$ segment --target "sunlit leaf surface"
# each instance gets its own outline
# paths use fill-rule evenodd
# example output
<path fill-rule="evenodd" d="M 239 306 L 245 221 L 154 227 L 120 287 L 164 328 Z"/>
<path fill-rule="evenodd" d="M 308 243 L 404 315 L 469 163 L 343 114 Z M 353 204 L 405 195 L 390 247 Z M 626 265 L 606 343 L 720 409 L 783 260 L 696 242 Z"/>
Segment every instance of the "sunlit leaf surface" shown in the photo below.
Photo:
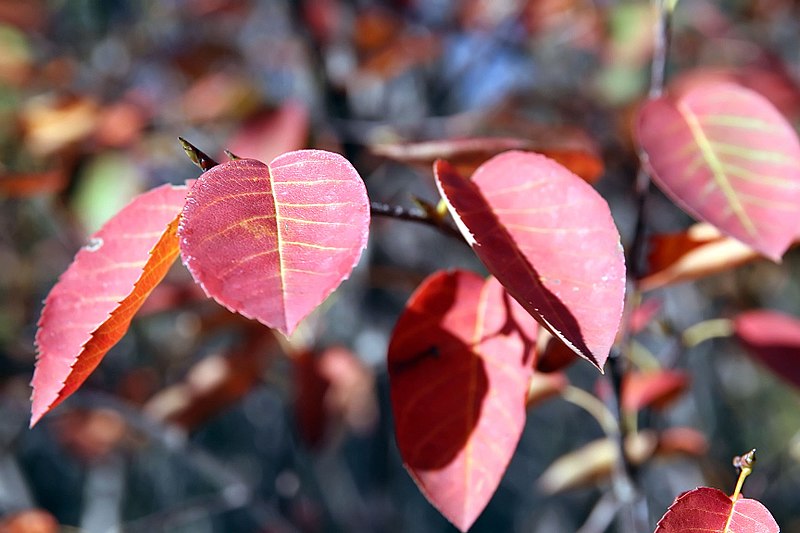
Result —
<path fill-rule="evenodd" d="M 779 260 L 797 234 L 800 221 L 800 144 L 793 128 L 767 100 L 755 92 L 733 84 L 709 83 L 694 86 L 688 92 L 672 97 L 667 96 L 648 102 L 640 111 L 637 131 L 638 141 L 646 152 L 655 182 L 672 200 L 697 219 L 709 222 L 726 234 L 739 240 L 774 260 Z"/>

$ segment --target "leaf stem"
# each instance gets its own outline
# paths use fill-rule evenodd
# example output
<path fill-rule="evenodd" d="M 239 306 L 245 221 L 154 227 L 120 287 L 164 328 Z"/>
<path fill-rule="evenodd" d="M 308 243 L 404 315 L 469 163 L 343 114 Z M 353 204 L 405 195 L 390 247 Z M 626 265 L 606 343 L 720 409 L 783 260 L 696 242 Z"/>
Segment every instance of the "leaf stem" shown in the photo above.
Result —
<path fill-rule="evenodd" d="M 570 385 L 562 391 L 561 396 L 564 400 L 577 406 L 582 408 L 594 418 L 595 418 L 607 436 L 611 437 L 619 435 L 619 426 L 616 418 L 603 402 L 593 395 L 580 388 Z"/>
<path fill-rule="evenodd" d="M 626 504 L 620 517 L 622 529 L 626 531 L 640 531 L 645 529 L 643 523 L 646 519 L 646 509 L 637 508 L 636 501 L 641 500 L 636 491 L 634 466 L 628 461 L 624 452 L 624 441 L 626 436 L 632 429 L 624 419 L 620 404 L 622 379 L 626 369 L 626 361 L 622 358 L 623 350 L 628 351 L 632 348 L 632 334 L 630 328 L 630 316 L 641 300 L 641 291 L 639 283 L 646 269 L 644 257 L 647 229 L 647 221 L 645 215 L 651 180 L 648 170 L 647 156 L 640 148 L 638 152 L 639 166 L 634 186 L 636 213 L 634 231 L 626 259 L 629 272 L 629 281 L 627 301 L 627 312 L 622 324 L 618 342 L 609 355 L 609 378 L 612 384 L 614 395 L 610 402 L 620 421 L 620 432 L 616 440 L 620 450 L 619 459 L 614 478 L 614 490 L 620 500 Z M 677 0 L 652 0 L 653 7 L 658 13 L 654 34 L 654 49 L 648 96 L 649 100 L 660 97 L 664 90 L 671 35 L 672 16 Z"/>
<path fill-rule="evenodd" d="M 463 241 L 463 238 L 459 231 L 454 227 L 440 219 L 432 217 L 426 212 L 420 209 L 410 209 L 395 205 L 391 205 L 375 201 L 371 201 L 370 206 L 372 216 L 379 216 L 414 222 L 431 226 L 437 228 L 450 237 L 456 238 Z"/>
<path fill-rule="evenodd" d="M 739 470 L 739 475 L 734 492 L 731 496 L 731 500 L 735 502 L 738 498 L 741 492 L 745 479 L 752 473 L 756 460 L 755 451 L 757 450 L 753 449 L 741 456 L 735 457 L 733 461 L 734 466 Z"/>

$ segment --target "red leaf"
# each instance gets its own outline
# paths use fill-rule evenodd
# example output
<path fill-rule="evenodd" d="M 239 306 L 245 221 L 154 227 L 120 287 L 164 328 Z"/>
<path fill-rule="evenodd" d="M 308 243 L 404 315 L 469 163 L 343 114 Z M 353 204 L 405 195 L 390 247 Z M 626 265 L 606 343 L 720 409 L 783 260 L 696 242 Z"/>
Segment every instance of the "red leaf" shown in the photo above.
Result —
<path fill-rule="evenodd" d="M 647 291 L 673 284 L 692 280 L 731 269 L 760 257 L 757 251 L 735 239 L 723 235 L 712 225 L 705 223 L 697 223 L 682 233 L 654 235 L 650 241 L 650 252 L 648 258 L 648 275 L 640 280 L 642 290 Z"/>
<path fill-rule="evenodd" d="M 412 296 L 393 333 L 388 355 L 391 394 L 398 445 L 406 467 L 424 494 L 439 511 L 462 531 L 466 531 L 485 507 L 497 487 L 518 443 L 525 421 L 525 410 L 537 324 L 506 292 L 495 278 L 485 280 L 470 271 L 438 272 L 426 279 Z"/>
<path fill-rule="evenodd" d="M 622 407 L 627 411 L 636 412 L 648 406 L 659 408 L 665 407 L 683 393 L 689 385 L 689 377 L 684 371 L 670 370 L 661 370 L 652 372 L 629 372 L 624 376 L 622 386 Z"/>
<path fill-rule="evenodd" d="M 666 194 L 692 216 L 710 223 L 777 262 L 795 237 L 800 225 L 800 144 L 793 129 L 772 105 L 760 95 L 742 87 L 723 83 L 710 83 L 697 86 L 675 98 L 664 97 L 650 101 L 641 109 L 638 122 L 638 141 L 647 153 L 654 180 Z"/>
<path fill-rule="evenodd" d="M 555 162 L 538 154 L 511 151 L 495 157 L 480 167 L 469 180 L 463 178 L 446 162 L 438 160 L 434 167 L 438 187 L 462 233 L 489 270 L 527 311 L 577 353 L 601 369 L 606 359 L 620 322 L 625 288 L 625 268 L 620 239 L 607 204 L 591 186 Z"/>
<path fill-rule="evenodd" d="M 287 335 L 347 277 L 355 266 L 366 243 L 369 223 L 369 204 L 364 185 L 355 169 L 341 155 L 317 150 L 303 150 L 285 154 L 273 160 L 270 166 L 254 160 L 238 160 L 218 165 L 202 175 L 190 191 L 179 228 L 182 258 L 195 279 L 209 296 L 231 310 L 275 328 Z"/>
<path fill-rule="evenodd" d="M 74 392 L 84 382 L 109 350 L 126 332 L 133 316 L 150 292 L 162 279 L 178 254 L 177 218 L 184 203 L 187 187 L 164 185 L 137 197 L 90 238 L 89 244 L 80 250 L 74 260 L 47 297 L 38 326 L 36 338 L 38 356 L 33 382 L 31 427 L 45 414 Z"/>
<path fill-rule="evenodd" d="M 706 487 L 702 487 L 683 493 L 678 497 L 658 523 L 655 533 L 685 533 L 691 531 L 714 533 L 777 533 L 780 529 L 769 511 L 757 500 L 741 498 L 734 502 L 720 490 Z"/>
<path fill-rule="evenodd" d="M 800 387 L 800 320 L 794 317 L 773 311 L 757 310 L 743 313 L 737 316 L 734 322 L 734 330 L 737 337 L 750 354 L 753 357 L 765 365 L 779 377 L 791 383 L 796 387 Z"/>

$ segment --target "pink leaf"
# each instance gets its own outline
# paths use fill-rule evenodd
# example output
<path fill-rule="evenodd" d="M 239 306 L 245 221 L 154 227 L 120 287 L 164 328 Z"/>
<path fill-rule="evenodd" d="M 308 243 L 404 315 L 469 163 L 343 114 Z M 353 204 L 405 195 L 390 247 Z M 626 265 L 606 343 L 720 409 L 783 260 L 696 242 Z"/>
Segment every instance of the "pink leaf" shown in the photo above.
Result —
<path fill-rule="evenodd" d="M 218 165 L 201 176 L 189 194 L 179 230 L 183 262 L 207 294 L 229 309 L 273 327 L 287 335 L 347 277 L 355 266 L 366 244 L 370 214 L 365 187 L 357 172 L 348 161 L 338 154 L 315 150 L 301 150 L 278 156 L 269 166 L 254 160 L 238 160 Z"/>
<path fill-rule="evenodd" d="M 73 393 L 88 377 L 109 350 L 126 332 L 134 315 L 151 291 L 162 279 L 178 254 L 177 219 L 185 200 L 187 188 L 164 185 L 137 197 L 104 225 L 77 254 L 74 260 L 47 297 L 38 326 L 36 340 L 38 354 L 33 383 L 31 427 L 45 414 Z"/>
<path fill-rule="evenodd" d="M 797 234 L 800 220 L 800 144 L 793 129 L 772 105 L 760 95 L 737 85 L 722 83 L 708 83 L 696 86 L 687 92 L 673 98 L 663 97 L 649 102 L 640 110 L 637 135 L 639 142 L 647 154 L 655 182 L 672 200 L 697 219 L 709 222 L 728 235 L 741 241 L 774 260 L 778 261 Z"/>
<path fill-rule="evenodd" d="M 625 265 L 618 234 L 606 202 L 592 187 L 557 163 L 539 154 L 511 151 L 494 157 L 479 168 L 469 181 L 462 177 L 446 162 L 438 161 L 434 167 L 438 187 L 461 231 L 487 268 L 528 312 L 579 355 L 601 369 L 614 341 L 621 317 L 625 287 Z"/>
<path fill-rule="evenodd" d="M 740 498 L 735 503 L 727 496 L 717 489 L 702 487 L 683 493 L 678 497 L 658 523 L 655 533 L 679 533 L 696 532 L 719 533 L 777 533 L 780 529 L 769 511 L 759 502 L 752 499 Z"/>
<path fill-rule="evenodd" d="M 495 491 L 518 443 L 525 421 L 525 406 L 532 366 L 537 324 L 506 292 L 494 277 L 485 280 L 470 271 L 438 272 L 425 280 L 411 297 L 393 333 L 388 356 L 392 402 L 398 446 L 406 467 L 428 500 L 459 529 L 466 531 L 482 511 Z"/>

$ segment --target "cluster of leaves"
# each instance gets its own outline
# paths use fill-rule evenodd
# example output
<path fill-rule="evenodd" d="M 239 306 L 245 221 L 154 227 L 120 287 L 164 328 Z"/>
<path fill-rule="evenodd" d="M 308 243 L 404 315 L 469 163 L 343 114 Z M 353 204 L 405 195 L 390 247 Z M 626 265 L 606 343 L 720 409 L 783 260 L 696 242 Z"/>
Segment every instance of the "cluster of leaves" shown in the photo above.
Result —
<path fill-rule="evenodd" d="M 490 137 L 374 146 L 375 154 L 422 166 L 443 198 L 439 206 L 422 203 L 421 219 L 449 233 L 449 215 L 492 276 L 461 270 L 436 272 L 418 286 L 392 334 L 388 357 L 397 440 L 406 467 L 430 501 L 461 530 L 470 526 L 495 492 L 521 436 L 528 409 L 551 394 L 578 399 L 563 370 L 578 356 L 602 370 L 614 343 L 625 352 L 629 336 L 650 325 L 660 311 L 652 299 L 639 306 L 635 293 L 701 277 L 764 256 L 777 261 L 798 236 L 798 158 L 795 132 L 763 98 L 743 87 L 769 79 L 765 70 L 749 76 L 739 71 L 674 83 L 667 95 L 644 104 L 638 112 L 636 139 L 660 188 L 678 205 L 702 222 L 679 234 L 653 236 L 646 269 L 630 263 L 628 276 L 636 289 L 620 334 L 626 276 L 619 236 L 606 203 L 590 185 L 603 173 L 603 164 L 592 148 L 544 144 L 519 137 Z M 34 383 L 32 424 L 76 390 L 128 327 L 133 316 L 179 254 L 203 291 L 227 308 L 288 334 L 350 274 L 367 242 L 370 203 L 358 173 L 343 157 L 327 151 L 290 151 L 305 145 L 308 115 L 304 107 L 290 101 L 275 112 L 260 114 L 225 144 L 235 153 L 268 161 L 238 160 L 216 166 L 185 186 L 162 186 L 135 199 L 92 237 L 48 297 L 37 336 L 39 356 Z M 114 126 L 126 115 L 136 135 L 153 119 L 141 113 L 140 100 L 107 107 L 82 97 L 29 109 L 23 122 L 32 145 L 48 155 L 67 145 L 119 146 L 129 141 Z M 378 9 L 359 18 L 358 74 L 339 81 L 352 102 L 365 102 L 371 78 L 393 79 L 413 66 L 427 66 L 444 46 L 440 36 L 415 34 Z M 797 384 L 798 320 L 771 311 L 743 313 L 725 325 L 751 353 L 781 376 Z M 255 383 L 261 365 L 251 356 L 264 342 L 264 328 L 249 327 L 242 352 L 224 359 L 225 370 L 212 385 L 190 372 L 183 386 L 196 409 L 161 412 L 160 418 L 191 426 L 203 415 L 203 395 L 212 387 L 216 401 L 235 402 Z M 712 531 L 750 531 L 729 517 L 754 515 L 751 501 L 732 499 L 713 489 L 699 489 L 680 496 L 658 529 L 669 532 L 694 523 Z M 622 376 L 621 411 L 632 417 L 645 408 L 660 409 L 687 389 L 690 377 L 682 370 L 643 366 Z M 552 492 L 609 474 L 621 453 L 611 438 L 594 442 L 553 464 L 539 482 Z M 180 99 L 194 121 L 209 123 L 238 105 L 246 78 L 206 72 Z M 343 369 L 353 357 L 326 351 L 322 357 L 296 356 L 299 378 L 327 383 L 317 388 L 301 388 L 300 407 L 328 403 L 345 403 Z M 624 457 L 632 465 L 669 453 L 702 454 L 704 438 L 685 427 L 626 435 Z M 335 1 L 305 5 L 303 18 L 323 50 L 336 50 L 342 17 Z M 6 176 L 2 185 L 15 194 L 65 188 L 65 171 L 58 167 L 42 173 Z M 525 22 L 542 35 L 558 34 L 558 17 L 547 17 L 546 2 L 525 9 Z M 75 126 L 53 139 L 36 109 L 71 117 Z M 483 23 L 481 2 L 468 2 L 460 15 L 465 26 Z M 309 441 L 318 440 L 319 420 L 304 421 L 298 420 Z M 619 50 L 615 61 L 635 63 L 647 57 L 647 45 L 639 45 L 642 58 L 628 57 Z M 690 511 L 699 507 L 713 512 L 718 524 Z M 755 516 L 769 532 L 776 527 L 757 511 Z"/>
<path fill-rule="evenodd" d="M 398 443 L 408 469 L 430 501 L 461 530 L 468 530 L 496 489 L 521 436 L 536 351 L 539 324 L 578 355 L 602 369 L 616 337 L 623 308 L 626 278 L 620 238 L 605 200 L 578 176 L 549 158 L 530 152 L 506 151 L 486 161 L 467 180 L 447 161 L 437 159 L 433 168 L 437 187 L 461 233 L 493 276 L 487 279 L 465 271 L 439 272 L 428 278 L 411 298 L 394 331 L 388 355 Z M 137 198 L 92 237 L 48 297 L 40 322 L 31 425 L 76 390 L 127 328 L 133 315 L 179 253 L 204 292 L 226 307 L 288 335 L 349 275 L 366 245 L 370 217 L 368 196 L 356 170 L 338 154 L 309 150 L 282 154 L 268 165 L 252 160 L 236 160 L 214 167 L 186 187 L 163 186 Z M 658 185 L 690 213 L 776 261 L 795 239 L 800 217 L 800 145 L 793 130 L 764 98 L 735 85 L 704 83 L 683 92 L 649 101 L 639 113 L 638 137 Z M 658 528 L 667 532 L 684 507 L 690 510 L 710 496 L 698 491 L 682 496 Z M 741 503 L 722 497 L 727 516 L 746 514 Z M 738 329 L 747 338 L 747 318 Z M 96 280 L 87 291 L 85 279 Z"/>

